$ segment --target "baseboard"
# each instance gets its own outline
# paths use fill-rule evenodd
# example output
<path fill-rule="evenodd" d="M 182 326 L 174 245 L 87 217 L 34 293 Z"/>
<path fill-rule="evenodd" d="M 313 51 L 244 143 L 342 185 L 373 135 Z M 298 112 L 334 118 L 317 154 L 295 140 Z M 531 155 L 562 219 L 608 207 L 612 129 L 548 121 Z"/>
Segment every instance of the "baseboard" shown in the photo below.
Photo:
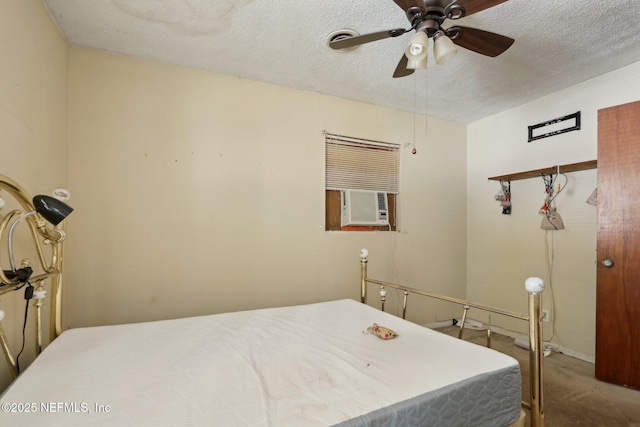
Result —
<path fill-rule="evenodd" d="M 545 342 L 544 345 L 545 349 L 555 351 L 577 359 L 591 363 L 595 363 L 595 356 L 586 354 L 564 347 L 552 342 Z M 528 349 L 528 335 L 508 330 L 492 325 L 491 328 L 492 332 L 514 338 L 516 345 L 524 349 Z M 487 329 L 488 326 L 476 320 L 467 318 L 465 322 L 465 328 L 474 329 Z M 438 322 L 424 326 L 434 329 L 453 325 L 453 321 L 446 321 L 444 322 Z M 456 320 L 459 325 L 460 320 L 456 319 Z"/>
<path fill-rule="evenodd" d="M 423 326 L 430 329 L 435 329 L 453 326 L 453 320 L 449 320 L 445 321 L 441 321 L 422 325 Z"/>
<path fill-rule="evenodd" d="M 469 318 L 465 319 L 465 329 L 483 330 L 487 330 L 487 326 L 483 324 L 483 323 L 473 319 Z M 459 325 L 461 321 L 461 319 L 456 319 L 457 324 Z"/>
<path fill-rule="evenodd" d="M 589 355 L 579 352 L 566 348 L 562 347 L 558 347 L 556 351 L 569 356 L 585 361 L 590 363 L 595 364 L 595 356 Z"/>

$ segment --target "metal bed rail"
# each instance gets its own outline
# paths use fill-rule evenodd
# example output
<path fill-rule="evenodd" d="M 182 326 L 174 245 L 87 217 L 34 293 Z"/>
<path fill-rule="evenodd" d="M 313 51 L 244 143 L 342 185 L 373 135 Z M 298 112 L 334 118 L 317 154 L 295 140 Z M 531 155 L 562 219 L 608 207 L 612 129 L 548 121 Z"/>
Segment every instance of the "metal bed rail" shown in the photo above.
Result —
<path fill-rule="evenodd" d="M 542 300 L 542 293 L 544 289 L 544 283 L 541 278 L 534 277 L 528 278 L 525 282 L 525 288 L 528 294 L 528 315 L 522 314 L 448 296 L 429 292 L 411 287 L 394 284 L 374 279 L 368 278 L 367 272 L 368 256 L 368 251 L 364 249 L 360 253 L 361 271 L 361 302 L 367 304 L 367 284 L 380 285 L 381 308 L 383 312 L 386 300 L 386 287 L 403 292 L 402 319 L 406 318 L 407 303 L 409 294 L 415 294 L 456 304 L 463 306 L 464 310 L 460 326 L 459 338 L 461 338 L 468 309 L 474 308 L 528 322 L 530 379 L 530 398 L 529 403 L 523 401 L 522 405 L 530 410 L 531 427 L 544 427 L 543 381 Z M 490 338 L 490 330 L 488 330 L 488 343 Z"/>

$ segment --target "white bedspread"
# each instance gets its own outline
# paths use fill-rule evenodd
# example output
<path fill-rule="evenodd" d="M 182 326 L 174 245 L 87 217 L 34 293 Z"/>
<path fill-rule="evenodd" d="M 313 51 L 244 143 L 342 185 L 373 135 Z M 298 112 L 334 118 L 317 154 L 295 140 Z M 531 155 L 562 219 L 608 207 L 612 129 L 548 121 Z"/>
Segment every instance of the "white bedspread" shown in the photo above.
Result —
<path fill-rule="evenodd" d="M 338 423 L 477 375 L 518 365 L 514 359 L 489 349 L 467 343 L 419 326 L 351 300 L 127 325 L 74 329 L 63 332 L 19 378 L 1 398 L 0 425 L 7 426 L 157 426 L 215 425 L 224 426 L 324 426 Z M 365 331 L 374 322 L 395 330 L 400 336 L 385 342 Z M 7 412 L 7 403 L 23 413 Z M 25 405 L 31 405 L 31 412 L 25 413 Z"/>

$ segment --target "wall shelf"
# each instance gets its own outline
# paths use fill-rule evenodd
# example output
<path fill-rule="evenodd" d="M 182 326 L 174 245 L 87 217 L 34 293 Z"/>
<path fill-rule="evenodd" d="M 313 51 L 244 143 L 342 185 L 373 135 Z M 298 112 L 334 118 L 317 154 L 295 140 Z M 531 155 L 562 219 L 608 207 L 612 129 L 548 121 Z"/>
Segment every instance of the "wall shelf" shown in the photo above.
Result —
<path fill-rule="evenodd" d="M 490 177 L 489 180 L 502 181 L 512 181 L 539 177 L 543 175 L 547 175 L 556 174 L 558 166 L 553 166 L 547 168 L 515 173 L 500 176 Z M 592 160 L 573 164 L 559 165 L 560 173 L 565 173 L 588 170 L 597 168 L 597 160 Z"/>

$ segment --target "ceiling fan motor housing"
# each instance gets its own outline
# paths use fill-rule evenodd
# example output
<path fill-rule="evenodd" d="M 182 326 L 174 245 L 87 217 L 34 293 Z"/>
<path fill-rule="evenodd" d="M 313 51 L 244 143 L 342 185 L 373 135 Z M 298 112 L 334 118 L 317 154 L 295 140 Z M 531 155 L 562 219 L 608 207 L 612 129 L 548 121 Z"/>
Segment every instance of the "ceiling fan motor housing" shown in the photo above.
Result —
<path fill-rule="evenodd" d="M 413 6 L 407 9 L 406 14 L 408 19 L 411 23 L 413 28 L 417 31 L 424 31 L 430 38 L 437 32 L 441 30 L 441 25 L 445 19 L 460 19 L 464 14 L 464 7 L 455 4 L 450 7 L 450 10 L 446 11 L 443 7 L 435 6 L 425 6 L 425 9 L 415 6 Z"/>
<path fill-rule="evenodd" d="M 416 32 L 422 31 L 427 33 L 428 36 L 431 37 L 438 31 L 440 30 L 440 22 L 436 19 L 428 15 L 416 26 Z"/>

